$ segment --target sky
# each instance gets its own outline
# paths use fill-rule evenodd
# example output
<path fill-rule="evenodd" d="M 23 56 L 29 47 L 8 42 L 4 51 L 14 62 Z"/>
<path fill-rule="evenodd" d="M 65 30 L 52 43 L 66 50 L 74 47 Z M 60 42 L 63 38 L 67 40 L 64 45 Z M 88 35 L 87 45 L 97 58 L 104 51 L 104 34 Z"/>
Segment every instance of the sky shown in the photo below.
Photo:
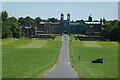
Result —
<path fill-rule="evenodd" d="M 120 1 L 120 0 L 2 0 L 2 2 L 116 2 Z"/>
<path fill-rule="evenodd" d="M 103 18 L 111 20 L 118 19 L 118 2 L 2 2 L 2 11 L 6 11 L 5 10 L 9 13 L 10 18 L 12 16 L 18 17 L 16 18 L 29 16 L 33 18 L 34 18 L 38 16 L 43 19 L 48 19 L 46 18 L 54 17 L 60 19 L 60 14 L 63 13 L 66 20 L 66 17 L 67 13 L 70 13 L 71 17 L 71 20 L 77 20 L 84 19 L 84 20 L 88 19 L 89 14 L 90 15 L 95 19 L 100 20 L 98 19 Z"/>

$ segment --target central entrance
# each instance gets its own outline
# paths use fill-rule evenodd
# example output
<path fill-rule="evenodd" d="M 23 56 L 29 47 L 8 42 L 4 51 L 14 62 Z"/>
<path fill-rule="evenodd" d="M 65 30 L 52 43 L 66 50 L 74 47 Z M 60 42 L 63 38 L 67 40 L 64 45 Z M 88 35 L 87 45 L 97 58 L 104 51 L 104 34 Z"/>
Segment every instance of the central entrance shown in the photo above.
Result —
<path fill-rule="evenodd" d="M 68 34 L 69 34 L 70 30 L 70 26 L 69 21 L 64 20 L 64 22 L 63 20 L 60 24 L 61 29 L 61 33 Z"/>

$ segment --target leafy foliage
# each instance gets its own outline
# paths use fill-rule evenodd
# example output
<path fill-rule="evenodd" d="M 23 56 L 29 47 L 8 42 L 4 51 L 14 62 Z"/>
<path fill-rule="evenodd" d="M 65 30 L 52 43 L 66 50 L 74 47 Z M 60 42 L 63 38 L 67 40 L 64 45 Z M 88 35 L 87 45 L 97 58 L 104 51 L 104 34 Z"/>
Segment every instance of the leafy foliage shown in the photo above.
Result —
<path fill-rule="evenodd" d="M 19 25 L 18 24 L 18 20 L 14 17 L 9 17 L 8 19 L 8 13 L 5 11 L 3 11 L 2 14 L 2 38 L 4 39 L 10 37 L 16 38 L 20 38 L 21 34 L 21 29 Z"/>
<path fill-rule="evenodd" d="M 2 14 L 0 12 L 0 40 L 2 37 Z"/>
<path fill-rule="evenodd" d="M 2 38 L 4 39 L 12 36 L 12 34 L 10 30 L 8 25 L 7 24 L 7 20 L 5 23 L 3 20 L 2 25 Z"/>
<path fill-rule="evenodd" d="M 48 18 L 47 21 L 50 22 L 59 22 L 59 20 L 55 18 Z"/>
<path fill-rule="evenodd" d="M 39 25 L 39 23 L 43 20 L 39 17 L 36 17 L 34 20 L 35 24 L 38 25 Z"/>
<path fill-rule="evenodd" d="M 104 29 L 105 34 L 104 34 L 106 38 L 110 39 L 108 40 L 116 41 L 120 40 L 120 21 L 116 20 L 112 21 L 106 21 L 105 24 L 105 31 Z"/>

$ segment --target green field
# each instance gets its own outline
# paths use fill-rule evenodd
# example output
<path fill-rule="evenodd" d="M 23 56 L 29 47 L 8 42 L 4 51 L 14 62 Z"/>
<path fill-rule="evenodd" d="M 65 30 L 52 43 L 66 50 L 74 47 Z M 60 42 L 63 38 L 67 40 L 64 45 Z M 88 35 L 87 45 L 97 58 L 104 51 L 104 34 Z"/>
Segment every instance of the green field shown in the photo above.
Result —
<path fill-rule="evenodd" d="M 58 36 L 54 39 L 56 40 L 49 40 L 31 39 L 6 39 L 2 40 L 2 49 L 2 58 L 3 62 L 2 66 L 3 70 L 2 77 L 5 78 L 38 78 L 42 77 L 48 73 L 48 72 L 54 65 L 57 61 L 59 56 L 62 40 L 62 36 Z M 73 67 L 77 72 L 80 78 L 114 78 L 118 77 L 118 43 L 116 42 L 109 42 L 91 41 L 82 41 L 76 40 L 75 41 L 74 36 L 70 36 L 68 40 L 72 40 L 69 44 L 71 64 Z M 104 58 L 105 62 L 102 64 L 92 64 L 91 61 L 98 58 Z M 78 58 L 80 55 L 80 61 L 79 58 Z M 1 50 L 1 46 L 0 48 Z"/>
<path fill-rule="evenodd" d="M 118 43 L 116 42 L 104 42 L 96 41 L 98 42 L 94 41 L 80 41 L 76 40 L 78 41 L 71 41 L 69 44 L 70 54 L 71 64 L 73 67 L 77 72 L 80 78 L 117 78 L 118 76 Z M 104 63 L 102 64 L 97 64 L 99 63 L 94 64 L 90 62 L 98 58 L 104 58 Z M 79 61 L 79 57 L 80 55 L 80 59 Z"/>
<path fill-rule="evenodd" d="M 2 79 L 2 52 L 1 45 L 2 47 L 1 43 L 2 45 L 2 40 L 0 38 L 0 79 Z"/>
<path fill-rule="evenodd" d="M 120 42 L 118 42 L 118 53 L 120 53 Z M 118 57 L 118 63 L 119 65 L 117 66 L 120 66 L 120 54 L 118 55 L 119 59 Z M 118 77 L 120 78 L 120 69 L 118 69 L 118 75 L 119 73 Z"/>
<path fill-rule="evenodd" d="M 50 40 L 31 39 L 8 39 L 2 40 L 2 50 L 3 66 L 2 64 L 3 70 L 2 77 L 5 78 L 39 78 L 44 76 L 54 65 L 57 61 L 58 59 L 61 46 L 61 42 L 62 37 L 60 36 L 55 38 L 57 38 L 57 40 L 50 41 Z"/>

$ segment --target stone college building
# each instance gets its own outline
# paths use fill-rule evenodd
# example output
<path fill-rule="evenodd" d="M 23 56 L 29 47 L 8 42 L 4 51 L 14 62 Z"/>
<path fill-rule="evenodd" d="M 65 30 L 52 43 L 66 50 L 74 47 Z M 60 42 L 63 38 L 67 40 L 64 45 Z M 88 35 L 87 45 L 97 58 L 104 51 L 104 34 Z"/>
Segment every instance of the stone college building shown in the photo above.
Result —
<path fill-rule="evenodd" d="M 25 37 L 30 37 L 39 35 L 44 34 L 60 34 L 64 33 L 69 34 L 80 34 L 91 35 L 98 36 L 102 35 L 102 30 L 104 27 L 104 23 L 102 19 L 99 20 L 101 21 L 92 21 L 92 17 L 90 16 L 89 16 L 87 21 L 80 20 L 79 22 L 70 22 L 70 14 L 67 14 L 67 20 L 64 19 L 64 14 L 61 13 L 60 17 L 61 16 L 60 22 L 40 22 L 38 26 L 33 26 L 27 27 L 29 26 L 23 27 L 22 26 L 22 30 L 23 32 Z"/>

